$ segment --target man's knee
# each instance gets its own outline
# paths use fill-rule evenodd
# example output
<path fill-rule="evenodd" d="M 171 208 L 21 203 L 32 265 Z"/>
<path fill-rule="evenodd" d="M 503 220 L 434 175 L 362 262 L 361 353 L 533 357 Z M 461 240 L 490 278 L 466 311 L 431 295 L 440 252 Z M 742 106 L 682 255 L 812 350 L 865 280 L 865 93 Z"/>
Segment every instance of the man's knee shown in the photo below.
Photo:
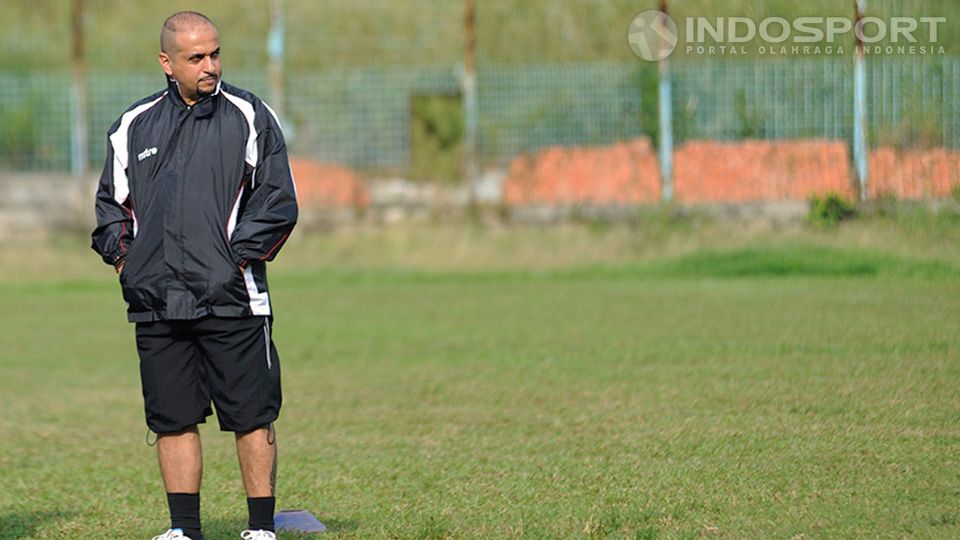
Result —
<path fill-rule="evenodd" d="M 253 440 L 265 438 L 268 443 L 272 445 L 276 440 L 276 434 L 272 422 L 270 423 L 249 429 L 234 432 L 235 436 L 238 441 L 245 440 Z"/>

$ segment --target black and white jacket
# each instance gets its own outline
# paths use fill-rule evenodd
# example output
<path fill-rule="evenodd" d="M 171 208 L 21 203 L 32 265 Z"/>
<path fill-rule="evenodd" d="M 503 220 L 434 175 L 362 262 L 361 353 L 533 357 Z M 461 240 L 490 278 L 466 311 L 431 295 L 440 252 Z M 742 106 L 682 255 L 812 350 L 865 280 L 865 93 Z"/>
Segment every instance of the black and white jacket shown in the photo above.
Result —
<path fill-rule="evenodd" d="M 124 265 L 120 280 L 130 322 L 195 319 L 210 315 L 224 317 L 272 315 L 266 280 L 266 262 L 273 259 L 290 234 L 298 217 L 295 187 L 280 126 L 274 112 L 254 94 L 221 82 L 215 93 L 188 107 L 183 101 L 175 84 L 134 104 L 109 128 L 106 160 L 96 196 L 97 227 L 92 234 L 92 246 L 109 265 Z"/>

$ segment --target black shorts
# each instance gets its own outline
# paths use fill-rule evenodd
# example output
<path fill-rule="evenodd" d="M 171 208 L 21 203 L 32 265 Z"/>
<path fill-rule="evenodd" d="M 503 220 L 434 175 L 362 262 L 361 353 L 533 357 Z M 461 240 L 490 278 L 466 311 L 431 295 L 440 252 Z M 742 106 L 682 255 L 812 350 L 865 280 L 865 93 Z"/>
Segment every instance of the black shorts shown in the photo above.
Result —
<path fill-rule="evenodd" d="M 160 434 L 176 432 L 205 421 L 211 413 L 211 398 L 216 408 L 220 429 L 224 431 L 245 432 L 268 425 L 278 417 L 282 399 L 279 360 L 271 338 L 271 317 L 218 318 L 210 317 L 191 321 L 160 321 L 135 324 L 147 426 L 154 432 Z"/>

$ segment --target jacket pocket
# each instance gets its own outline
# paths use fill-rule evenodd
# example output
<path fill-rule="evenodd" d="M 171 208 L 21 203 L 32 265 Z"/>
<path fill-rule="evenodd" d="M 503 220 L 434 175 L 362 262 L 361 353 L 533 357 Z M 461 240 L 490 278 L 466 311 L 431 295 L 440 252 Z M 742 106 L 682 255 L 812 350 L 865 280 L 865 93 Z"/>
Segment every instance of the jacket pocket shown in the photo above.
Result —
<path fill-rule="evenodd" d="M 145 234 L 141 233 L 129 248 L 123 269 L 119 276 L 119 281 L 124 299 L 130 306 L 130 311 L 148 311 L 158 309 L 161 304 L 160 296 L 165 284 L 165 277 L 162 243 L 159 239 Z"/>
<path fill-rule="evenodd" d="M 213 306 L 226 306 L 244 304 L 246 288 L 242 269 L 233 261 L 234 254 L 228 240 L 224 237 L 219 247 L 215 251 L 214 259 L 209 262 L 207 277 L 206 304 Z"/>

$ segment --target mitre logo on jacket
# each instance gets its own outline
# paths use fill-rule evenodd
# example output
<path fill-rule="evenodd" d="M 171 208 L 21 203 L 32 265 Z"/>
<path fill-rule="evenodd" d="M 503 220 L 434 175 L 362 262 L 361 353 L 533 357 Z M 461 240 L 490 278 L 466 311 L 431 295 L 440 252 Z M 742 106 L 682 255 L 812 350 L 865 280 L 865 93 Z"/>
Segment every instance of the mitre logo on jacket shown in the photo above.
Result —
<path fill-rule="evenodd" d="M 145 149 L 137 155 L 138 161 L 142 161 L 147 158 L 156 155 L 158 151 L 156 147 L 153 147 Z"/>

